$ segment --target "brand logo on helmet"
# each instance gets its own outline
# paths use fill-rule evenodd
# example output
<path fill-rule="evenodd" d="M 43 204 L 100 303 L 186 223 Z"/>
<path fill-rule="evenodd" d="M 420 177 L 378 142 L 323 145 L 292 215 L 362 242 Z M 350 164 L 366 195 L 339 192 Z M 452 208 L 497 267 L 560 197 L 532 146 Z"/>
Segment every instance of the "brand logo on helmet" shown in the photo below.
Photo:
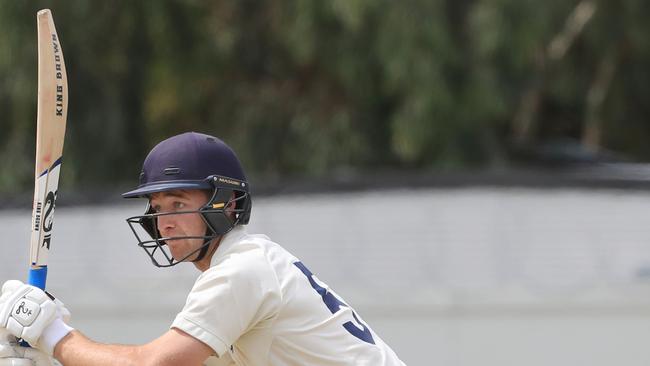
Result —
<path fill-rule="evenodd" d="M 233 180 L 224 178 L 222 177 L 218 177 L 218 181 L 224 183 L 232 185 L 241 186 L 239 185 L 243 186 L 243 183 Z"/>

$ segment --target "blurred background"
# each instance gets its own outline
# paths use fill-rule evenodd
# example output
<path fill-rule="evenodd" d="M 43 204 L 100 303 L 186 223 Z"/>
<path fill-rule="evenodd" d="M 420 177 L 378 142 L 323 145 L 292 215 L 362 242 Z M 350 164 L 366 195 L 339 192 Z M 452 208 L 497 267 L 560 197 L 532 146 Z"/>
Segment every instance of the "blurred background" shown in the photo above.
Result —
<path fill-rule="evenodd" d="M 639 0 L 526 1 L 522 0 L 138 1 L 89 2 L 80 0 L 23 2 L 0 0 L 0 159 L 6 168 L 0 170 L 0 280 L 26 277 L 34 168 L 37 81 L 36 10 L 46 7 L 52 9 L 65 57 L 69 83 L 69 113 L 48 285 L 73 311 L 73 324 L 97 340 L 116 343 L 145 342 L 162 333 L 172 321 L 198 273 L 190 265 L 156 270 L 138 247 L 124 219 L 143 212 L 145 202 L 123 202 L 118 194 L 136 184 L 144 155 L 161 139 L 190 129 L 219 136 L 237 151 L 251 182 L 255 202 L 249 231 L 265 232 L 303 260 L 318 277 L 347 299 L 408 365 L 649 365 L 650 357 L 650 220 L 645 212 L 650 203 L 650 121 L 650 2 Z"/>

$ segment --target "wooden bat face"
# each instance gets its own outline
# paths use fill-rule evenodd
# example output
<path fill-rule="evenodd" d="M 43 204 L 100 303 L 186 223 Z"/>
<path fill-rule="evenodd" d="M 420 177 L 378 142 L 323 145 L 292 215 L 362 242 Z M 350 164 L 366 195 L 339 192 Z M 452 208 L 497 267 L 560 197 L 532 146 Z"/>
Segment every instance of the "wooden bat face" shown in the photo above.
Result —
<path fill-rule="evenodd" d="M 38 38 L 38 96 L 37 129 L 35 170 L 35 184 L 32 219 L 30 250 L 30 260 L 33 270 L 47 265 L 47 260 L 51 242 L 51 232 L 53 224 L 53 214 L 55 207 L 62 156 L 67 114 L 68 90 L 66 70 L 62 50 L 50 10 L 46 9 L 38 12 L 37 16 Z"/>

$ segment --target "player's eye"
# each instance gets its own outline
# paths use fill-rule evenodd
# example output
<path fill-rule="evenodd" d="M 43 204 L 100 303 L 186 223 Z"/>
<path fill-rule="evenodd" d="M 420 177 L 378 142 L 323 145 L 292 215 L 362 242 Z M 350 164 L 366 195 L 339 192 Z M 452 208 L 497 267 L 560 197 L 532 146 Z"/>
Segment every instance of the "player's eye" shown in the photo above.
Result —
<path fill-rule="evenodd" d="M 185 207 L 185 203 L 177 201 L 176 200 L 173 204 L 174 209 L 179 210 L 184 208 Z"/>

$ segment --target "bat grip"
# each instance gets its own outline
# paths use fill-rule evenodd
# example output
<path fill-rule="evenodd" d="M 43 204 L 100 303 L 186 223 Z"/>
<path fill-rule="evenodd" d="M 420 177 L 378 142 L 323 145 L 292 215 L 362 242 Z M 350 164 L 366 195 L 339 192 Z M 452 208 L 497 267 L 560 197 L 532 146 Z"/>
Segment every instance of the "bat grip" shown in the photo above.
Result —
<path fill-rule="evenodd" d="M 29 272 L 28 280 L 28 284 L 39 288 L 45 290 L 46 279 L 47 275 L 47 266 L 42 266 L 38 267 L 32 267 Z"/>
<path fill-rule="evenodd" d="M 28 278 L 28 284 L 39 288 L 45 290 L 46 279 L 47 275 L 47 266 L 42 266 L 38 267 L 34 267 L 30 268 Z M 26 347 L 31 347 L 25 340 L 20 339 L 19 342 L 21 346 Z"/>

